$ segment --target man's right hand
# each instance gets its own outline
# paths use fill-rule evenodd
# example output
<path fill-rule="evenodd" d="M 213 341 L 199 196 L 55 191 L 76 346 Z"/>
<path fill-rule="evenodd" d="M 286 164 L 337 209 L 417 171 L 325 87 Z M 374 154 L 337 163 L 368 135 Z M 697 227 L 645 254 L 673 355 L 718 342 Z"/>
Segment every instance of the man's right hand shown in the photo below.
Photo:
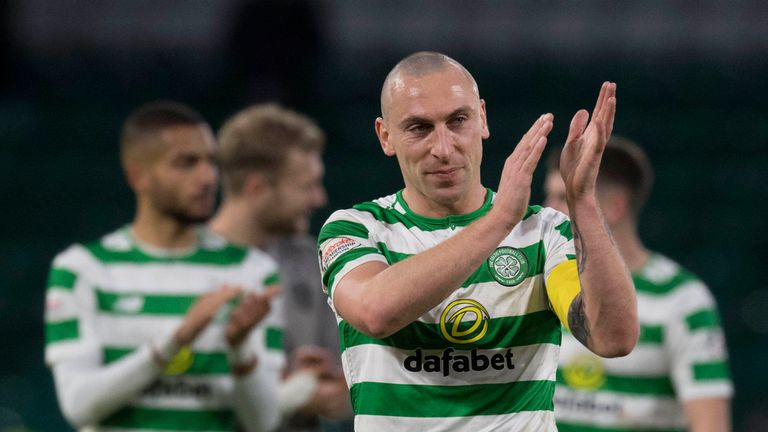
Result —
<path fill-rule="evenodd" d="M 237 287 L 227 286 L 223 286 L 218 289 L 200 296 L 196 302 L 189 309 L 174 336 L 175 343 L 179 346 L 190 345 L 207 326 L 221 307 L 241 293 L 241 289 Z"/>
<path fill-rule="evenodd" d="M 493 208 L 491 212 L 504 226 L 510 230 L 520 221 L 525 214 L 530 198 L 533 174 L 547 142 L 547 137 L 553 127 L 553 115 L 548 113 L 543 115 L 536 120 L 528 131 L 522 138 L 505 162 Z"/>

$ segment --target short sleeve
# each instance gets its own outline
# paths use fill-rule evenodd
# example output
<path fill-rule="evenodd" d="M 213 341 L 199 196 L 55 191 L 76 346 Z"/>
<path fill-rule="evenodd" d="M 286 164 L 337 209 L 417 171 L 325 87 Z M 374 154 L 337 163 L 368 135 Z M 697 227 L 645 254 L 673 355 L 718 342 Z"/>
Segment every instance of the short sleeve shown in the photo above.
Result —
<path fill-rule="evenodd" d="M 550 208 L 545 208 L 540 212 L 543 220 L 543 231 L 542 235 L 546 254 L 544 270 L 545 280 L 548 280 L 554 268 L 563 262 L 576 259 L 571 222 L 564 214 Z"/>
<path fill-rule="evenodd" d="M 540 212 L 543 222 L 543 230 L 542 234 L 545 252 L 544 279 L 548 298 L 550 302 L 550 306 L 565 327 L 569 328 L 567 313 L 573 300 L 581 290 L 575 258 L 576 258 L 570 219 L 563 214 L 550 208 L 545 208 Z"/>
<path fill-rule="evenodd" d="M 368 213 L 351 209 L 337 211 L 331 215 L 321 229 L 318 238 L 318 249 L 323 288 L 327 295 L 332 298 L 333 291 L 340 280 L 353 269 L 365 263 L 375 261 L 387 263 L 386 259 L 379 249 L 371 234 L 369 227 L 371 224 Z"/>
<path fill-rule="evenodd" d="M 717 397 L 730 397 L 733 392 L 728 363 L 725 339 L 715 301 L 706 286 L 698 280 L 691 280 L 676 288 L 676 304 L 680 309 L 671 315 L 672 319 L 667 328 L 668 334 L 665 343 L 670 353 L 672 379 L 680 401 Z"/>

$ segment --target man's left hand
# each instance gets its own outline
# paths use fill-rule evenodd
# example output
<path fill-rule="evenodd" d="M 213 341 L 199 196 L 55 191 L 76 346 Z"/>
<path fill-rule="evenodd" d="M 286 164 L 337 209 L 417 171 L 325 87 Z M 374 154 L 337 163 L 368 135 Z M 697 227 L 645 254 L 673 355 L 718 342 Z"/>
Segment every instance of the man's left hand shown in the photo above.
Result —
<path fill-rule="evenodd" d="M 270 286 L 262 293 L 250 293 L 245 296 L 231 314 L 225 330 L 226 339 L 230 346 L 235 347 L 240 345 L 255 326 L 264 319 L 270 310 L 270 303 L 280 292 L 280 288 L 276 286 Z"/>

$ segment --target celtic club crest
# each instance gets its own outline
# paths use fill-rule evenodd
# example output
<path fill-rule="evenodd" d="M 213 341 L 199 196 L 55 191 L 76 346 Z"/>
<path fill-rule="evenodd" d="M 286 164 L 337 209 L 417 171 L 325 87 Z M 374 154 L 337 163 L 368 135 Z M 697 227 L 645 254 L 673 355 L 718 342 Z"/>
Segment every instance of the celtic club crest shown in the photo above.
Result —
<path fill-rule="evenodd" d="M 513 286 L 522 282 L 528 275 L 529 264 L 526 255 L 518 249 L 511 247 L 499 247 L 489 257 L 487 262 L 491 274 L 496 281 L 505 286 Z"/>

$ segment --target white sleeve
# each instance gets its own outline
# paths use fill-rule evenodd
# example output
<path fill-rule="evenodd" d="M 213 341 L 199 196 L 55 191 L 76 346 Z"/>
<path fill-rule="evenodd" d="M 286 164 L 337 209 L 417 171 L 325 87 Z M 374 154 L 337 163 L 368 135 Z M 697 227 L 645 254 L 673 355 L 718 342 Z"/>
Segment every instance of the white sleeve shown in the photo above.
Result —
<path fill-rule="evenodd" d="M 153 361 L 150 346 L 145 346 L 107 366 L 102 366 L 101 352 L 96 351 L 53 364 L 53 372 L 57 395 L 64 417 L 76 428 L 94 425 L 126 405 L 152 383 L 160 375 L 161 369 Z"/>
<path fill-rule="evenodd" d="M 283 323 L 281 297 L 279 296 L 272 301 L 270 313 L 250 333 L 245 342 L 238 348 L 230 352 L 230 364 L 243 363 L 245 359 L 256 356 L 257 362 L 255 369 L 246 375 L 234 375 L 234 408 L 243 426 L 250 432 L 275 430 L 280 423 L 279 390 L 281 376 L 286 363 L 282 343 Z M 266 285 L 279 284 L 276 262 L 262 252 L 252 249 L 251 254 L 252 265 L 249 272 L 258 281 L 256 291 L 263 291 Z"/>
<path fill-rule="evenodd" d="M 124 406 L 150 384 L 162 371 L 153 361 L 150 347 L 146 346 L 107 366 L 102 365 L 102 349 L 95 334 L 94 323 L 93 285 L 88 275 L 95 270 L 93 260 L 82 247 L 75 245 L 59 255 L 54 261 L 49 275 L 46 297 L 45 324 L 46 332 L 46 361 L 52 369 L 59 404 L 66 419 L 75 427 L 93 425 Z"/>
<path fill-rule="evenodd" d="M 332 298 L 335 287 L 349 272 L 359 266 L 368 262 L 377 261 L 387 264 L 387 260 L 380 250 L 368 227 L 376 222 L 368 213 L 351 209 L 349 210 L 340 210 L 333 213 L 321 228 L 318 238 L 319 252 L 319 259 L 323 288 L 327 295 Z"/>
<path fill-rule="evenodd" d="M 715 302 L 705 285 L 694 279 L 677 288 L 680 298 L 677 302 L 680 308 L 668 326 L 669 338 L 665 340 L 671 356 L 671 370 L 672 378 L 678 398 L 682 401 L 705 398 L 731 397 L 733 392 L 729 375 L 727 353 L 724 335 L 721 327 Z"/>
<path fill-rule="evenodd" d="M 234 375 L 234 407 L 242 424 L 247 431 L 251 432 L 272 431 L 278 426 L 281 417 L 279 404 L 278 391 L 280 380 L 281 370 L 275 369 L 274 364 L 259 356 L 256 368 L 248 374 L 240 376 Z M 235 353 L 234 358 L 242 359 L 254 354 Z M 248 349 L 243 346 L 243 350 Z"/>
<path fill-rule="evenodd" d="M 548 280 L 553 269 L 562 262 L 574 259 L 576 258 L 573 237 L 571 221 L 563 214 L 551 208 L 543 208 L 540 212 L 542 220 L 544 221 L 542 237 L 543 237 L 544 249 L 546 254 L 544 268 L 544 281 Z"/>

